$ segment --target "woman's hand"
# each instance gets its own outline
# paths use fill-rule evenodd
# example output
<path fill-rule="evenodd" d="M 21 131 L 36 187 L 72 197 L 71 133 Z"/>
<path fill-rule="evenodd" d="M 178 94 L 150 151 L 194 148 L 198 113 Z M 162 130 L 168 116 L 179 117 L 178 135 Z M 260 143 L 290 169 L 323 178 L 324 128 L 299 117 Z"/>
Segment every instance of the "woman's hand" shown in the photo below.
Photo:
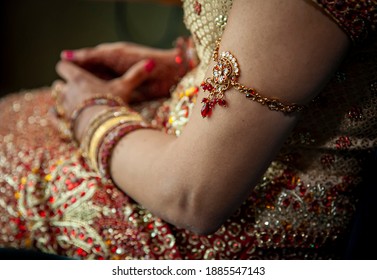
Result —
<path fill-rule="evenodd" d="M 170 88 L 176 83 L 179 78 L 185 74 L 187 70 L 182 60 L 182 56 L 178 48 L 167 50 L 160 50 L 146 47 L 131 43 L 111 43 L 99 45 L 93 48 L 87 48 L 71 51 L 63 51 L 61 55 L 62 60 L 69 61 L 85 69 L 97 77 L 111 81 L 125 74 L 129 69 L 142 60 L 149 60 L 144 64 L 145 70 L 149 75 L 141 85 L 133 90 L 137 92 L 127 101 L 134 102 L 168 96 Z"/>
<path fill-rule="evenodd" d="M 59 98 L 66 116 L 70 116 L 75 108 L 81 104 L 86 100 L 97 95 L 106 95 L 108 94 L 122 98 L 127 103 L 131 97 L 132 92 L 144 81 L 148 78 L 149 73 L 145 69 L 145 65 L 149 63 L 148 60 L 140 60 L 140 61 L 131 66 L 122 76 L 111 80 L 104 80 L 97 77 L 87 71 L 68 61 L 60 61 L 56 67 L 57 72 L 65 82 L 59 81 L 55 82 L 54 87 L 59 86 L 61 90 Z"/>

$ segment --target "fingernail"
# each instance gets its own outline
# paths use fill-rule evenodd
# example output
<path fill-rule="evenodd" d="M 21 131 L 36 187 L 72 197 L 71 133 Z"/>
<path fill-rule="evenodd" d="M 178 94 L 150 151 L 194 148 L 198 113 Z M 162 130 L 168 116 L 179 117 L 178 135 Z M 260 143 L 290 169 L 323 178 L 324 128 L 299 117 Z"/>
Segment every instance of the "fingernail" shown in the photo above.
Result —
<path fill-rule="evenodd" d="M 182 64 L 183 60 L 182 56 L 177 55 L 175 58 L 176 65 L 177 64 Z"/>
<path fill-rule="evenodd" d="M 144 66 L 146 72 L 150 73 L 151 72 L 152 72 L 156 65 L 155 61 L 153 59 L 149 59 Z"/>
<path fill-rule="evenodd" d="M 64 50 L 62 53 L 63 58 L 70 61 L 74 60 L 74 51 L 70 50 Z"/>

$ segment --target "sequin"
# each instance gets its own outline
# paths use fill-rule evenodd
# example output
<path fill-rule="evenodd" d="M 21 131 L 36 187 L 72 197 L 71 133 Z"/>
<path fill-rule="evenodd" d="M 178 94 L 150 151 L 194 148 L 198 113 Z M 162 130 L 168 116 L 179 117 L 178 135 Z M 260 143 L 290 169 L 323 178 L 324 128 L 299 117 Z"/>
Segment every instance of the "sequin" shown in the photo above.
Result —
<path fill-rule="evenodd" d="M 221 29 L 224 29 L 227 23 L 227 16 L 222 15 L 218 15 L 220 16 L 216 17 L 215 21 L 217 26 Z"/>
<path fill-rule="evenodd" d="M 335 145 L 337 149 L 345 149 L 351 147 L 352 143 L 349 137 L 347 136 L 341 136 L 335 141 Z"/>
<path fill-rule="evenodd" d="M 362 120 L 363 116 L 362 108 L 361 107 L 353 106 L 349 111 L 347 115 L 348 118 L 353 121 L 358 121 Z"/>
<path fill-rule="evenodd" d="M 311 0 L 317 4 L 325 10 L 343 29 L 349 36 L 353 40 L 356 42 L 359 42 L 363 40 L 367 37 L 371 30 L 375 30 L 377 23 L 377 18 L 372 11 L 375 11 L 375 4 L 370 1 L 342 0 L 335 1 L 333 0 Z"/>

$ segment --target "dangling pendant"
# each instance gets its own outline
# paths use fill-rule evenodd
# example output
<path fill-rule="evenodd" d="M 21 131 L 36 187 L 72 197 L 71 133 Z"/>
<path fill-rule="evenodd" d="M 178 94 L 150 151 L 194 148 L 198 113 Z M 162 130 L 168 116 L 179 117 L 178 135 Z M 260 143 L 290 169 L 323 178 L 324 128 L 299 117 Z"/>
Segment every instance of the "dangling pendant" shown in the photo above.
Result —
<path fill-rule="evenodd" d="M 226 107 L 227 103 L 224 97 L 225 97 L 224 93 L 233 83 L 237 81 L 239 74 L 239 69 L 237 61 L 231 53 L 227 52 L 222 52 L 218 57 L 218 46 L 214 53 L 214 60 L 217 62 L 213 69 L 213 76 L 209 78 L 202 82 L 201 87 L 204 91 L 208 91 L 209 93 L 207 97 L 202 99 L 203 107 L 202 105 L 201 114 L 203 118 L 210 117 L 213 109 L 217 104 L 222 107 Z"/>
<path fill-rule="evenodd" d="M 210 116 L 212 112 L 212 107 L 208 99 L 207 98 L 203 98 L 201 103 L 203 103 L 202 109 L 201 110 L 201 114 L 203 118 L 207 117 L 211 117 Z"/>
<path fill-rule="evenodd" d="M 217 98 L 210 94 L 208 97 L 209 98 L 203 98 L 201 102 L 203 105 L 201 110 L 201 114 L 203 118 L 208 117 L 210 117 L 212 113 L 212 109 L 218 104 L 219 105 L 222 107 L 226 107 L 227 106 L 227 102 L 223 98 Z M 209 99 L 210 98 L 212 99 Z"/>

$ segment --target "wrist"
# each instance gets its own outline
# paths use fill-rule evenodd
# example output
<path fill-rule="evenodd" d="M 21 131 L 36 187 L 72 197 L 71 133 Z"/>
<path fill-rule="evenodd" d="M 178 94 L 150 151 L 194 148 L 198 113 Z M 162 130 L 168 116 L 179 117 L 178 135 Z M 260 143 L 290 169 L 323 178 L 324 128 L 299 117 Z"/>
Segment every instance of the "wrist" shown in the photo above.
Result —
<path fill-rule="evenodd" d="M 75 128 L 78 121 L 78 118 L 82 116 L 85 111 L 93 113 L 89 116 L 88 113 L 84 114 L 84 119 L 81 119 L 81 123 L 85 123 L 87 118 L 95 113 L 97 109 L 100 106 L 108 107 L 123 106 L 124 104 L 123 100 L 118 97 L 109 95 L 96 95 L 86 100 L 75 109 L 71 114 L 69 121 L 69 127 L 72 133 L 73 138 L 79 142 L 82 136 L 82 131 L 81 127 Z M 91 110 L 89 109 L 94 108 Z"/>
<path fill-rule="evenodd" d="M 104 110 L 108 108 L 108 106 L 102 105 L 96 105 L 85 108 L 77 118 L 74 125 L 73 129 L 73 133 L 76 140 L 80 143 L 82 140 L 84 135 L 92 120 Z"/>
<path fill-rule="evenodd" d="M 89 108 L 81 115 L 76 128 L 77 138 L 79 138 L 80 146 L 80 150 L 83 157 L 86 158 L 89 165 L 92 169 L 100 174 L 103 178 L 111 180 L 110 164 L 109 164 L 113 149 L 123 136 L 134 130 L 150 127 L 138 113 L 124 106 L 113 107 L 105 106 L 98 106 Z"/>

